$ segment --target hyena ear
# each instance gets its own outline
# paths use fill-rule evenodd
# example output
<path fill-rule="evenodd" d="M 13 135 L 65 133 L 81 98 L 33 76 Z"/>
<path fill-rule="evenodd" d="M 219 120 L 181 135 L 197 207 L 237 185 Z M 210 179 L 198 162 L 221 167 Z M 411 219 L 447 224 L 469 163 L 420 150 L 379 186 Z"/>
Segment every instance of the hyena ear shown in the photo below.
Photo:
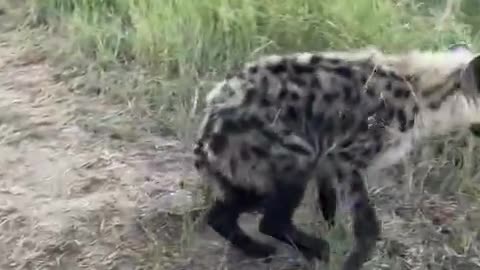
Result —
<path fill-rule="evenodd" d="M 466 67 L 463 71 L 461 75 L 461 85 L 463 90 L 468 92 L 474 95 L 476 95 L 480 94 L 480 55 L 477 55 L 468 63 Z"/>

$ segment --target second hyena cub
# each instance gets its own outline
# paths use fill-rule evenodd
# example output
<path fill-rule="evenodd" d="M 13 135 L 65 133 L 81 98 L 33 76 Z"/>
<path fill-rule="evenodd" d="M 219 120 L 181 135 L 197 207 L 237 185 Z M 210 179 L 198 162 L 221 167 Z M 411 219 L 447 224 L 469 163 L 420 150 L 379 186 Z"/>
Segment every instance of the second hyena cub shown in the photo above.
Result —
<path fill-rule="evenodd" d="M 348 203 L 352 214 L 355 243 L 343 266 L 344 270 L 360 269 L 373 250 L 381 230 L 373 205 L 369 200 L 363 178 L 368 171 L 392 165 L 420 139 L 458 128 L 467 128 L 475 119 L 477 100 L 480 96 L 480 57 L 474 55 L 465 47 L 457 46 L 441 52 L 415 51 L 392 55 L 373 49 L 345 52 L 300 53 L 280 56 L 267 56 L 245 66 L 242 70 L 219 83 L 207 96 L 207 110 L 194 151 L 196 158 L 195 165 L 203 178 L 217 190 L 217 196 L 208 214 L 208 223 L 214 230 L 248 255 L 255 257 L 267 257 L 275 253 L 275 248 L 250 238 L 236 223 L 241 212 L 263 210 L 263 217 L 258 227 L 261 232 L 299 248 L 309 258 L 315 257 L 329 262 L 329 245 L 325 240 L 311 236 L 297 228 L 292 221 L 292 215 L 302 199 L 308 179 L 314 178 L 318 187 L 318 199 L 325 219 L 333 225 L 338 199 Z"/>

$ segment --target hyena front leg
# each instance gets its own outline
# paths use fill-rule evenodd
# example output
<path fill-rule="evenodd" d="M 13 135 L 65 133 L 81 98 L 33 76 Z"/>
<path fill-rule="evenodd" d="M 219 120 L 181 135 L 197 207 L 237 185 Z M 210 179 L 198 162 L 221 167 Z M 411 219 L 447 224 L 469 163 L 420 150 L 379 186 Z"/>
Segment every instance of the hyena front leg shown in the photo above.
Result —
<path fill-rule="evenodd" d="M 309 259 L 314 256 L 328 264 L 329 258 L 329 244 L 324 239 L 314 237 L 300 230 L 293 224 L 292 219 L 294 212 L 300 203 L 303 197 L 306 185 L 304 175 L 300 174 L 294 175 L 287 175 L 279 176 L 275 182 L 276 184 L 274 192 L 266 200 L 264 207 L 264 215 L 259 226 L 259 230 L 265 234 L 273 237 L 283 242 L 296 247 Z"/>
<path fill-rule="evenodd" d="M 229 181 L 221 181 L 221 185 L 223 190 L 224 196 L 215 200 L 213 204 L 210 208 L 207 215 L 207 221 L 210 227 L 224 238 L 228 240 L 232 245 L 242 251 L 246 256 L 257 258 L 265 258 L 270 256 L 277 252 L 275 248 L 269 245 L 256 241 L 246 234 L 240 227 L 238 223 L 238 219 L 241 213 L 259 208 L 263 197 L 255 193 L 255 192 L 232 186 Z"/>
<path fill-rule="evenodd" d="M 368 193 L 364 183 L 363 178 L 360 172 L 354 169 L 353 171 L 345 175 L 345 179 L 339 179 L 339 182 L 344 182 L 339 186 L 346 187 L 345 194 L 349 194 L 346 196 L 351 199 L 353 203 L 351 211 L 353 219 L 353 231 L 355 242 L 346 260 L 343 265 L 342 270 L 360 270 L 364 264 L 369 258 L 374 249 L 381 232 L 381 226 L 373 206 L 370 202 L 368 197 Z"/>

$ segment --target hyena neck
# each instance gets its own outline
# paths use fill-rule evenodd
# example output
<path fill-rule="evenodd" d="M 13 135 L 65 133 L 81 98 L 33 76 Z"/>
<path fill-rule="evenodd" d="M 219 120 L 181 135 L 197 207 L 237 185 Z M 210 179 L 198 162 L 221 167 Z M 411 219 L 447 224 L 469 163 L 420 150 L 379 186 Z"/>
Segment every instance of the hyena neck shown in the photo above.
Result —
<path fill-rule="evenodd" d="M 384 145 L 384 149 L 372 164 L 371 169 L 382 169 L 396 164 L 409 155 L 415 146 L 423 141 L 435 136 L 444 135 L 454 131 L 466 129 L 470 124 L 474 115 L 480 113 L 479 109 L 462 96 L 452 96 L 444 101 L 438 109 L 432 109 L 427 107 L 421 108 L 415 118 L 415 123 L 411 129 L 405 132 L 401 132 L 396 129 L 389 129 L 387 139 Z"/>
<path fill-rule="evenodd" d="M 465 129 L 475 120 L 476 115 L 479 115 L 480 111 L 479 107 L 477 106 L 462 95 L 456 95 L 448 98 L 442 102 L 440 107 L 436 109 L 427 108 L 421 109 L 416 117 L 413 129 L 414 137 L 416 140 L 429 138 L 433 136 L 444 135 L 454 131 Z"/>

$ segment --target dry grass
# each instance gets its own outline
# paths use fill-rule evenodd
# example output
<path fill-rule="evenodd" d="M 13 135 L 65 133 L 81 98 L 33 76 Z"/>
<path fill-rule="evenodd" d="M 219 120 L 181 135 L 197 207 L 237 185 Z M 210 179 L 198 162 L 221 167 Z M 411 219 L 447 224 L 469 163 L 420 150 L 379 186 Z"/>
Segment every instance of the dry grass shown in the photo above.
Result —
<path fill-rule="evenodd" d="M 209 33 L 202 46 L 165 51 L 174 53 L 162 57 L 173 59 L 185 49 L 180 62 L 166 65 L 148 62 L 165 47 L 179 45 L 175 42 L 163 44 L 140 38 L 128 40 L 116 51 L 110 47 L 113 28 L 100 21 L 98 29 L 80 13 L 59 20 L 65 28 L 79 30 L 78 39 L 62 31 L 62 27 L 28 27 L 12 31 L 24 11 L 23 6 L 4 8 L 6 14 L 0 16 L 0 25 L 7 30 L 0 34 L 0 107 L 0 244 L 0 268 L 5 269 L 222 269 L 269 269 L 265 265 L 247 259 L 227 246 L 195 217 L 202 212 L 205 194 L 197 187 L 188 151 L 202 105 L 201 101 L 215 74 L 205 74 L 204 62 L 218 69 L 229 66 L 255 52 L 318 46 L 314 36 L 301 45 L 293 41 L 301 39 L 291 33 L 283 39 L 274 26 L 297 27 L 306 21 L 289 13 L 290 3 L 272 10 L 284 15 L 265 29 L 249 28 L 253 25 L 231 20 L 225 24 L 243 26 L 241 34 L 232 34 L 237 39 L 255 35 L 258 43 L 241 42 L 242 46 L 232 48 L 225 34 L 203 29 L 195 34 Z M 402 164 L 369 178 L 370 189 L 383 222 L 384 232 L 376 253 L 365 269 L 446 269 L 480 269 L 480 192 L 478 140 L 467 133 L 448 135 L 428 142 Z M 322 40 L 351 33 L 353 38 L 321 44 L 344 47 L 373 42 L 395 49 L 408 45 L 424 47 L 445 45 L 456 37 L 476 41 L 476 35 L 468 36 L 463 24 L 448 14 L 458 12 L 455 8 L 444 10 L 442 4 L 437 17 L 420 17 L 421 8 L 414 14 L 400 12 L 387 2 L 367 21 L 351 25 L 352 20 L 362 18 L 362 10 L 375 1 L 363 0 L 366 5 L 346 14 L 338 14 L 350 1 L 341 1 L 322 10 L 333 21 L 323 32 Z M 338 226 L 327 233 L 317 215 L 312 221 L 313 196 L 308 196 L 297 216 L 297 223 L 314 233 L 324 234 L 332 245 L 333 259 L 331 270 L 337 269 L 351 242 L 348 216 L 340 214 Z M 301 260 L 295 260 L 295 253 L 283 247 L 271 269 L 309 269 Z M 390 42 L 389 27 L 363 28 L 374 20 L 387 20 L 398 27 L 407 19 L 417 29 L 395 32 L 395 43 Z M 215 51 L 229 50 L 232 61 L 205 55 L 205 49 L 217 44 L 217 39 L 222 39 Z M 255 233 L 255 217 L 247 215 L 241 220 L 250 233 Z M 158 70 L 172 75 L 172 67 L 182 70 L 183 76 L 167 76 Z M 431 32 L 432 23 L 442 29 L 425 37 L 426 30 Z M 145 30 L 152 26 L 151 22 L 136 21 Z M 36 22 L 54 20 L 42 13 Z M 322 4 L 306 1 L 316 8 L 326 7 Z M 236 11 L 250 11 L 247 5 Z M 118 63 L 131 56 L 129 63 Z M 195 12 L 190 6 L 185 12 Z M 7 2 L 0 2 L 0 10 Z"/>

